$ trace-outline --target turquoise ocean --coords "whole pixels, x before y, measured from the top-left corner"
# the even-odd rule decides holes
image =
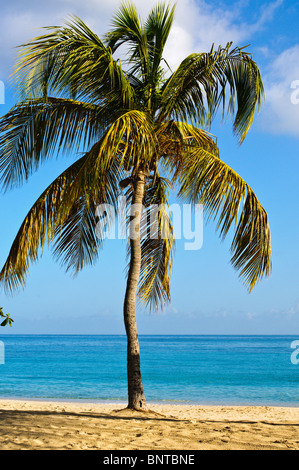
[[[291,343],[299,338],[288,336],[140,336],[141,357],[143,381],[147,400],[153,402],[212,405],[256,405],[299,406],[299,366],[291,363]],[[125,402],[127,397],[126,382],[126,336],[105,336],[15,335],[5,334],[0,337],[5,349],[5,363],[0,365],[0,398],[67,400],[78,400],[96,402]]]

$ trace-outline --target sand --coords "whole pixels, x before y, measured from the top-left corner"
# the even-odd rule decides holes
[[[102,450],[229,450],[280,450],[299,449],[299,408],[265,407],[254,407],[166,405],[150,405],[151,411],[147,413],[140,413],[127,410],[118,404],[103,404],[8,400],[0,400],[0,450],[82,450],[87,449]]]

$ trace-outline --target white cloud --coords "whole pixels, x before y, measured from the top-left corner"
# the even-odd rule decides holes
[[[219,8],[211,7],[205,0],[178,0],[175,23],[169,39],[166,55],[172,67],[177,66],[179,62],[191,52],[209,50],[214,41],[217,47],[219,44],[224,45],[231,40],[237,45],[248,39],[258,30],[262,29],[265,23],[271,19],[275,10],[279,7],[283,0],[278,0],[261,7],[260,17],[254,24],[248,24],[242,20],[242,3],[238,2],[235,7]],[[99,34],[103,34],[109,26],[112,15],[120,4],[120,0],[84,0],[51,0],[41,2],[37,0],[21,0],[11,3],[6,3],[2,10],[0,21],[0,78],[4,79],[13,62],[14,47],[39,34],[39,27],[56,24],[61,24],[67,16],[75,14],[81,17]],[[145,15],[152,6],[156,4],[158,0],[134,0],[141,16]]]
[[[269,67],[264,77],[266,102],[263,110],[261,114],[261,123],[263,130],[276,134],[286,134],[299,137],[299,104],[292,103],[292,95],[295,90],[291,88],[293,82],[299,79],[299,43],[291,48],[284,51],[274,59],[272,63]]]
[[[264,27],[266,23],[270,22],[273,18],[275,11],[283,4],[284,0],[277,0],[273,2],[262,6],[261,8],[261,12],[259,18],[257,22],[249,26],[249,34],[251,35],[259,31]]]
[[[272,317],[280,318],[285,319],[287,318],[288,320],[295,319],[299,316],[299,299],[297,299],[294,304],[293,306],[283,309],[273,309],[266,312],[264,313]]]
[[[297,301],[294,306],[293,306],[286,311],[287,315],[292,317],[295,316],[299,315],[299,300],[297,300]]]
[[[274,13],[284,1],[278,0],[262,6],[259,18],[256,22],[248,23],[243,19],[244,15],[240,2],[233,8],[224,9],[222,4],[219,8],[212,7],[208,2],[191,0],[179,0],[177,6],[175,23],[170,36],[166,51],[167,59],[172,67],[176,67],[182,59],[192,52],[209,51],[214,42],[216,47],[223,46],[232,41],[234,45],[242,46],[255,34],[264,28],[265,24],[271,20]]]

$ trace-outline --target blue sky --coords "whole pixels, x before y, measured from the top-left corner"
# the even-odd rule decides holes
[[[250,295],[229,263],[230,238],[221,243],[213,224],[205,226],[203,247],[198,251],[184,251],[182,242],[178,242],[174,266],[172,286],[172,304],[162,313],[149,313],[141,309],[138,313],[139,334],[284,334],[299,335],[298,242],[299,229],[298,214],[298,195],[299,105],[291,103],[292,82],[299,79],[299,38],[298,34],[299,2],[282,0],[267,2],[249,0],[233,1],[210,1],[178,0],[176,19],[166,52],[167,61],[174,67],[189,53],[209,50],[212,42],[223,45],[232,40],[237,47],[250,44],[249,49],[261,70],[266,92],[266,100],[244,144],[240,147],[233,136],[230,122],[221,123],[217,119],[212,128],[213,134],[217,135],[222,158],[249,183],[268,212],[272,232],[273,274],[268,280],[262,280]],[[0,305],[13,316],[15,323],[12,329],[1,329],[1,334],[23,333],[66,334],[124,334],[122,307],[125,285],[126,247],[124,242],[112,240],[107,242],[96,266],[86,269],[74,281],[51,257],[50,252],[46,250],[39,263],[31,267],[25,290],[11,297],[0,292]],[[115,0],[108,2],[100,0],[75,0],[21,1],[6,2],[2,9],[0,23],[0,79],[5,83],[6,103],[0,106],[0,115],[5,114],[14,103],[14,97],[7,80],[15,57],[15,46],[38,34],[40,26],[61,24],[68,15],[75,14],[81,17],[101,36],[109,27],[109,21],[119,2]],[[20,224],[36,198],[53,179],[74,160],[68,157],[48,162],[21,188],[0,197],[1,242],[0,249],[0,265],[4,263],[11,244]],[[145,14],[153,1],[135,0],[141,14]]]

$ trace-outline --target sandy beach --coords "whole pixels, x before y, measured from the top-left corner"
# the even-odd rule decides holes
[[[0,400],[0,450],[80,450],[211,450],[215,449],[224,450],[268,450],[299,449],[299,408],[265,407],[190,406],[186,405],[151,405],[149,413],[140,413],[127,410],[119,404],[96,404],[86,403],[7,400]]]

